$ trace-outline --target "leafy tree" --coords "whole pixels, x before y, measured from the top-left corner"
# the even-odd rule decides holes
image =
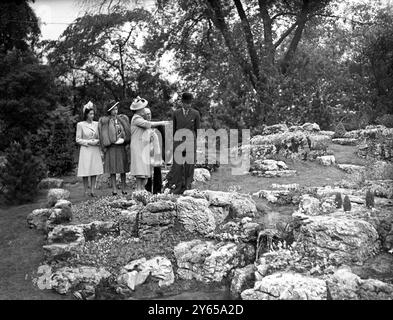
[[[34,156],[28,147],[24,148],[18,142],[13,142],[7,150],[6,162],[5,166],[1,172],[0,183],[6,188],[5,197],[8,202],[15,203],[27,202],[33,200],[37,193],[39,183],[45,175],[44,165],[41,158]]]
[[[29,5],[29,2],[34,2],[34,0],[18,0],[16,1],[2,1],[0,4],[0,52],[3,54],[10,50],[16,49],[24,51],[31,49],[38,40],[40,34],[40,30],[38,24],[38,20],[33,10]]]
[[[35,133],[45,120],[47,113],[55,108],[56,104],[56,90],[53,76],[50,68],[40,64],[33,54],[27,51],[23,53],[17,50],[14,50],[0,56],[0,118],[3,122],[4,126],[4,134],[0,140],[0,150],[4,150],[12,141],[22,142],[26,134]]]

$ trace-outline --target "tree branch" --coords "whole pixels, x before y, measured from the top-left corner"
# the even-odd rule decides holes
[[[240,0],[234,0],[235,5],[239,15],[245,36],[248,50],[254,72],[254,73],[259,81],[260,75],[259,64],[257,52],[255,47],[254,42],[253,36],[250,25],[242,4]]]
[[[277,49],[281,44],[290,34],[296,27],[297,26],[297,22],[295,22],[292,26],[288,28],[274,44],[274,48],[276,48]]]

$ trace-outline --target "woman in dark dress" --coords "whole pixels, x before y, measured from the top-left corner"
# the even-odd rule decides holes
[[[118,115],[118,102],[114,104],[112,102],[107,109],[108,115],[100,119],[99,124],[100,141],[104,151],[104,173],[110,174],[112,183],[113,195],[117,195],[116,174],[120,174],[122,183],[122,194],[126,196],[126,174],[130,168],[127,154],[126,147],[130,142],[131,135],[129,118],[125,115]]]

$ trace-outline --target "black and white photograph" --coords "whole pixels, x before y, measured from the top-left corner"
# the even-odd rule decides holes
[[[273,301],[303,300],[336,301],[393,300],[393,0],[9,0],[0,2],[0,300],[42,300],[125,301],[128,312],[148,318],[230,317],[239,319]],[[286,308],[276,306],[277,313]]]

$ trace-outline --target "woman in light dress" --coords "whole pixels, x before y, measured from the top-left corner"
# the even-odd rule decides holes
[[[95,113],[94,112],[94,107],[93,103],[89,101],[83,108],[83,121],[77,124],[76,141],[80,146],[80,148],[77,177],[83,177],[84,191],[85,197],[88,193],[89,179],[90,178],[91,191],[90,196],[95,197],[94,189],[96,184],[96,176],[103,174],[103,164],[100,151],[100,143],[98,129],[98,122],[93,121]]]
[[[152,175],[152,168],[157,164],[152,164],[151,152],[152,132],[151,128],[154,128],[160,126],[165,126],[169,123],[166,121],[161,121],[155,122],[149,121],[144,118],[148,102],[144,99],[137,97],[132,104],[130,109],[135,112],[135,113],[131,121],[131,162],[130,169],[131,175],[136,178],[136,191],[143,191],[148,180]],[[157,144],[155,140],[154,146],[157,148]],[[157,149],[156,154],[161,153]]]

